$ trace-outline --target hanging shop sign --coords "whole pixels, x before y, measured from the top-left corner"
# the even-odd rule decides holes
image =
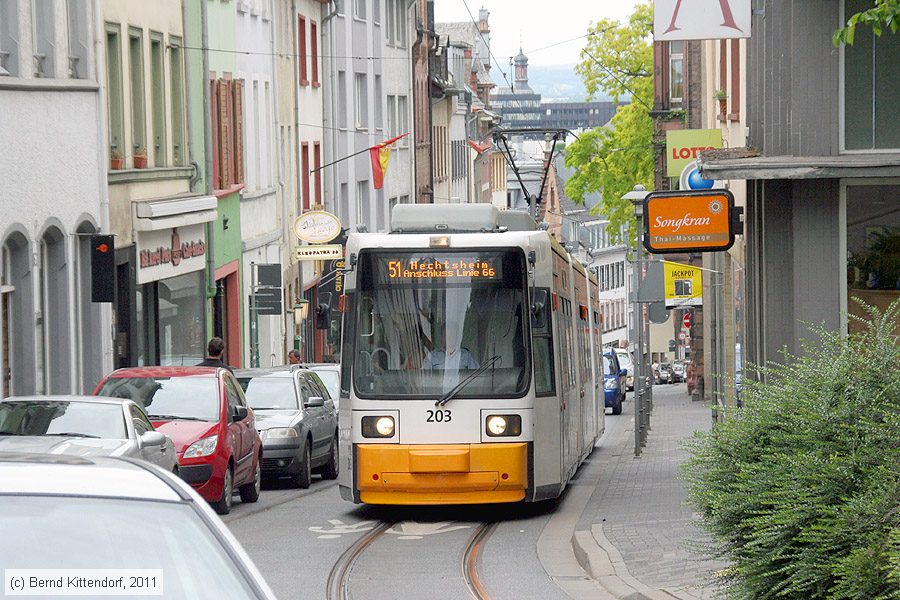
[[[664,266],[664,278],[665,300],[667,309],[695,306],[702,306],[702,269],[689,265],[665,261]],[[684,327],[690,327],[690,316],[685,314]]]
[[[749,38],[751,34],[751,0],[709,0],[704,2],[675,0],[654,0],[654,41],[693,40],[705,40],[739,38]]]
[[[718,129],[687,129],[683,130],[666,130],[666,177],[679,177],[687,165],[696,162],[701,151],[712,149],[722,148],[722,132]]]
[[[320,245],[300,246],[294,247],[294,259],[298,261],[317,260],[331,260],[343,258],[343,246],[339,244],[333,244],[329,245]]]
[[[201,223],[176,228],[137,232],[136,247],[138,260],[137,283],[141,284],[177,276],[205,268],[206,242],[206,225]]]
[[[721,189],[699,191],[655,192],[648,194],[644,201],[644,217],[643,244],[649,252],[657,254],[727,250],[734,244],[738,214],[734,207],[734,199],[730,191]]]
[[[294,231],[297,237],[301,240],[311,244],[323,244],[332,241],[341,234],[342,229],[340,219],[333,214],[325,211],[311,211],[298,216],[294,223]]]

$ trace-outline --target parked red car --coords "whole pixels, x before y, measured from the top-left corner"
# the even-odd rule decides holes
[[[260,494],[262,445],[255,423],[253,411],[249,408],[239,383],[227,369],[208,367],[140,367],[119,369],[106,376],[94,391],[96,395],[131,399],[142,406],[156,429],[172,438],[176,449],[180,476],[188,483],[221,514],[230,513],[234,488],[238,489],[243,502],[256,502]]]

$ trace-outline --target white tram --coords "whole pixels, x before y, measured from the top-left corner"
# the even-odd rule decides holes
[[[545,500],[559,495],[604,429],[604,409],[598,282],[566,250],[524,213],[477,205],[399,205],[393,211],[390,234],[350,234],[346,250],[348,268],[342,300],[343,328],[340,416],[341,497],[358,504],[462,504]]]

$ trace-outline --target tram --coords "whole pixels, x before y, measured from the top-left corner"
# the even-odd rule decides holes
[[[558,497],[605,429],[599,296],[596,278],[523,211],[500,211],[486,203],[461,205],[398,205],[393,210],[390,233],[352,233],[347,241],[345,291],[341,299],[343,325],[340,409],[340,492],[345,501],[373,504],[463,504],[537,501]]]

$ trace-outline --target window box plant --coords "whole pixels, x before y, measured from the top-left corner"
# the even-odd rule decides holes
[[[110,170],[120,170],[124,169],[124,159],[121,152],[118,148],[112,147],[110,150]]]
[[[713,93],[713,97],[718,100],[719,106],[719,113],[723,115],[727,115],[727,100],[728,96],[725,89],[718,89]]]
[[[146,149],[142,146],[136,146],[134,151],[133,158],[133,167],[136,169],[143,169],[147,168],[147,156]]]

